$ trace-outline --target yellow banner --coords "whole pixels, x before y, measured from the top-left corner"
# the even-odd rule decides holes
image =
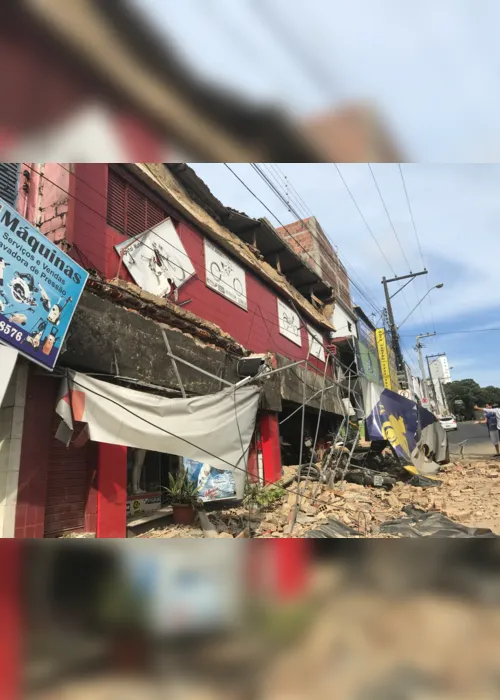
[[[386,338],[386,333],[384,328],[376,329],[376,341],[382,376],[383,382],[386,389],[392,390],[391,369],[390,367],[389,356]]]

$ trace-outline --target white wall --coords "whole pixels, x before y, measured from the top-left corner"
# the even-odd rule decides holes
[[[9,384],[0,408],[0,537],[7,538],[14,537],[15,514],[17,501],[19,469],[20,465],[21,446],[24,418],[24,411],[26,395],[27,372],[28,368],[26,364],[18,362]]]
[[[337,301],[335,305],[331,320],[336,330],[332,335],[332,338],[339,338],[349,336],[357,337],[356,316],[347,312]],[[349,330],[348,324],[351,323],[351,330]]]

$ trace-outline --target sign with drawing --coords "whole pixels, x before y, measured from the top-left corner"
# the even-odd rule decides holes
[[[190,259],[171,220],[166,218],[164,221],[140,234],[115,246],[115,250],[122,257],[124,265],[134,280],[143,290],[160,297],[164,297],[175,291],[194,275],[195,271]]]
[[[296,312],[285,304],[279,299],[277,299],[277,306],[279,325],[279,332],[300,347],[302,344],[300,326],[300,319]]]
[[[319,359],[323,362],[325,362],[325,352],[323,343],[321,333],[309,325],[307,325],[308,337],[309,344],[310,350],[310,355]]]
[[[205,257],[206,285],[242,308],[247,310],[246,278],[244,269],[209,241],[205,238]]]
[[[26,357],[49,370],[54,369],[65,337],[89,274],[71,258],[41,233],[2,199],[0,199],[0,342],[11,346]]]

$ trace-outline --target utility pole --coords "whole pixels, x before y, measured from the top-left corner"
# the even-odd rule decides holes
[[[404,365],[404,360],[400,344],[398,329],[394,317],[391,300],[393,298],[417,276],[428,274],[427,269],[420,272],[402,276],[397,276],[393,278],[387,279],[383,277],[382,282],[384,289],[388,317],[393,349],[395,354],[398,376],[402,385],[407,383]],[[389,294],[388,285],[392,282],[401,281],[404,280],[409,280],[392,295]]]
[[[420,369],[421,373],[423,394],[425,399],[428,401],[429,399],[427,383],[425,372],[424,359],[423,361],[422,348],[424,347],[420,341],[423,338],[431,337],[436,335],[436,331],[432,333],[422,334],[416,336],[417,343],[416,347],[418,352]]]

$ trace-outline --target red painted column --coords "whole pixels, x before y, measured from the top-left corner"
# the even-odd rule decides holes
[[[97,479],[98,483],[97,494],[97,523],[96,532],[97,538],[126,538],[126,512],[127,490],[127,447],[123,446],[99,443],[98,448],[98,456]]]
[[[311,573],[312,559],[310,552],[310,543],[304,539],[281,539],[269,541],[274,550],[274,562],[276,574],[276,591],[281,602],[291,601],[299,598],[306,594]]]
[[[260,415],[260,428],[264,476],[265,483],[272,483],[277,481],[281,478],[282,474],[281,452],[278,419],[278,413],[272,412],[262,412]]]
[[[2,628],[0,636],[0,697],[10,700],[16,700],[22,697],[22,671],[23,655],[22,651],[23,637],[23,614],[21,593],[23,589],[21,575],[21,558],[22,554],[21,543],[11,540],[2,540],[0,544],[0,555],[2,575],[0,577],[0,617]]]

